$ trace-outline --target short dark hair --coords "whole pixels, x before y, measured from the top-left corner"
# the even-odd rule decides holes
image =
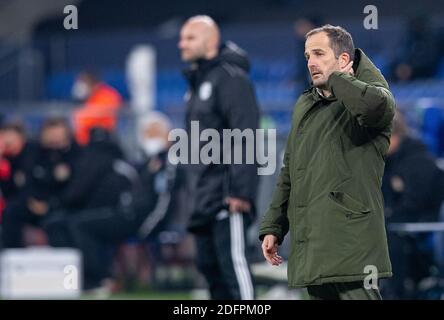
[[[89,68],[80,72],[79,71],[78,77],[81,77],[90,83],[95,84],[100,82],[101,80],[100,72],[93,68]]]
[[[40,129],[39,135],[42,136],[43,132],[56,127],[64,127],[68,133],[69,136],[71,137],[72,134],[70,125],[67,119],[63,117],[55,116],[53,117],[47,118],[43,123]]]
[[[55,117],[46,118],[41,127],[41,130],[45,130],[49,128],[57,127],[61,126],[65,127],[69,130],[70,128],[68,120],[66,118],[62,117],[55,116]]]
[[[1,125],[0,130],[1,131],[12,131],[18,134],[23,137],[26,137],[26,130],[24,124],[20,121],[11,121],[13,122],[8,122]]]
[[[350,60],[354,60],[354,53],[355,49],[352,37],[350,33],[343,28],[339,26],[333,26],[329,24],[313,29],[306,34],[305,38],[307,39],[311,36],[318,33],[322,32],[326,33],[329,39],[331,47],[334,53],[336,58],[338,58],[340,54],[345,52],[350,55]]]

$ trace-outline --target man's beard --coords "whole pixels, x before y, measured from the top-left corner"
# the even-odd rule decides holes
[[[341,70],[340,69],[338,63],[336,63],[328,70],[322,73],[322,80],[317,84],[315,84],[315,82],[312,77],[313,86],[322,90],[327,90],[328,88],[328,81],[329,77],[333,72]]]
[[[205,52],[197,52],[197,53],[190,55],[189,55],[185,57],[182,53],[182,61],[193,64],[194,63],[196,63],[202,60],[205,60]]]
[[[325,89],[327,89],[327,80],[323,80],[317,83],[314,82],[312,78],[313,86],[322,90]]]

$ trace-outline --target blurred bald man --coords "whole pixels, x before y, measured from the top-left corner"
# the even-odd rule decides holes
[[[223,155],[217,156],[220,161],[215,161],[209,164],[194,164],[186,166],[191,216],[188,226],[189,231],[195,234],[197,250],[197,266],[206,278],[212,299],[236,299],[249,300],[254,299],[254,288],[246,253],[247,244],[246,233],[255,216],[255,200],[258,181],[256,164],[246,164],[246,146],[231,145],[231,155],[235,147],[241,147],[243,158],[242,164],[222,164]],[[186,21],[181,30],[179,46],[182,61],[190,63],[190,68],[184,73],[190,86],[185,98],[187,104],[186,125],[191,138],[191,121],[199,121],[199,133],[208,128],[217,130],[221,138],[224,129],[257,129],[259,121],[259,110],[252,84],[248,77],[250,64],[246,53],[232,42],[221,44],[219,27],[209,16],[195,16]],[[199,142],[199,150],[191,150],[190,154],[200,154],[200,150],[208,142]],[[220,137],[220,146],[224,145]]]

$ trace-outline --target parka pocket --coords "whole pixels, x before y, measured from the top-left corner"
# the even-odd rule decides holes
[[[307,240],[307,230],[308,232],[307,226],[303,226],[301,227],[296,227],[295,234],[295,238],[296,242],[300,244],[306,242]]]
[[[344,151],[343,142],[341,137],[339,137],[332,139],[329,144],[329,165],[333,172],[335,172],[335,177],[338,181],[342,181],[351,178],[351,170],[347,160],[344,155]]]
[[[368,207],[363,204],[346,193],[339,191],[331,191],[328,195],[329,199],[337,206],[341,208],[345,214],[347,218],[353,219],[367,216],[371,211]]]

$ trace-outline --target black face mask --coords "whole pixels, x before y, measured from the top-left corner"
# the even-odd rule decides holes
[[[3,152],[2,157],[8,160],[9,161],[13,161],[21,155],[21,153],[20,153],[16,155],[8,154],[9,153],[4,153]]]
[[[47,157],[48,157],[50,161],[60,161],[66,158],[69,152],[70,148],[54,148],[42,147],[43,154]]]

